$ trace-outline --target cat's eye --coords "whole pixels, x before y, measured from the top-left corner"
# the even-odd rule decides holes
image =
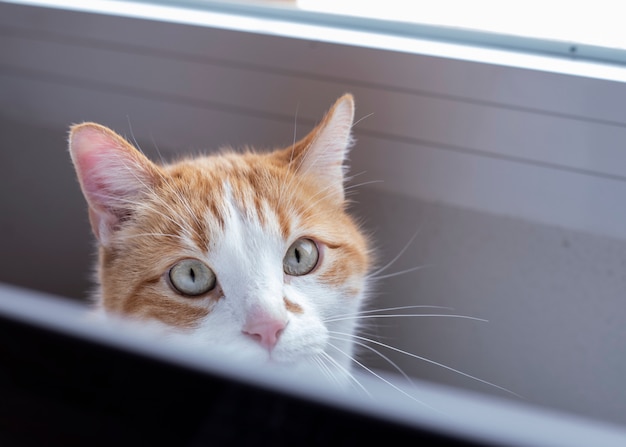
[[[313,240],[306,238],[302,238],[295,241],[289,248],[283,260],[283,268],[285,273],[292,276],[300,276],[308,274],[317,266],[319,258],[319,251],[317,245]]]
[[[208,292],[216,287],[216,277],[213,271],[201,261],[194,259],[186,259],[179,262],[172,267],[169,272],[169,279],[172,286],[178,293],[188,296],[198,296]]]

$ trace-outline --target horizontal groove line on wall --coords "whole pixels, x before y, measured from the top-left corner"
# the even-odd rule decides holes
[[[130,55],[147,56],[152,56],[166,60],[170,63],[185,62],[210,66],[225,67],[241,70],[305,79],[330,83],[348,84],[358,87],[386,91],[394,93],[434,98],[464,103],[556,117],[567,119],[618,127],[626,127],[626,121],[605,119],[515,104],[475,98],[456,94],[449,94],[412,87],[391,84],[383,81],[377,82],[313,72],[248,62],[242,59],[214,57],[134,44],[128,42],[122,43],[100,40],[87,37],[80,38],[42,31],[27,30],[5,26],[0,26],[0,34],[8,38],[16,38],[28,40],[45,44],[52,43],[96,50],[114,51]]]
[[[65,85],[74,88],[80,88],[100,91],[104,93],[112,93],[165,102],[169,102],[201,109],[208,109],[239,116],[245,116],[291,124],[297,119],[297,124],[312,127],[318,121],[300,116],[268,112],[236,105],[201,99],[179,96],[172,94],[110,84],[85,79],[28,70],[17,69],[0,64],[0,71],[7,75],[17,77],[21,79],[29,78],[34,80]],[[626,181],[626,175],[618,175],[605,172],[579,168],[504,154],[468,147],[459,146],[421,138],[402,136],[361,127],[362,122],[357,124],[355,131],[356,135],[365,135],[375,137],[383,141],[400,142],[417,146],[428,146],[437,149],[475,155],[475,156],[499,159],[556,170],[561,170],[584,175],[619,181]]]
[[[590,120],[609,125],[623,125],[626,121],[625,107],[607,107],[607,103],[626,104],[626,89],[619,89],[619,83],[499,66],[362,48],[244,33],[187,25],[65,11],[49,11],[45,24],[32,23],[26,13],[18,31],[15,27],[15,21],[4,23],[5,29],[26,35],[47,34],[78,45],[83,38],[97,46],[112,45],[117,48],[131,48],[135,51],[150,51],[194,59],[210,59],[235,64],[251,64],[264,70],[276,69],[299,76],[309,76],[340,80],[349,79],[365,87],[375,86],[426,95],[437,95],[461,101],[469,101],[541,113],[550,113],[574,119]],[[353,69],[345,62],[354,59],[360,68],[362,62],[373,61],[367,70]],[[334,63],[318,63],[320,54]],[[532,90],[518,91],[523,85],[532,86]],[[211,41],[218,41],[221,45],[210,45]],[[4,3],[0,8],[13,9]],[[85,36],[84,29],[89,29],[89,34]],[[73,26],[79,20],[82,26]],[[530,81],[521,83],[520,78]]]

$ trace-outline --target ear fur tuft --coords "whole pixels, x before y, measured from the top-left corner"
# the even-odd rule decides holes
[[[345,175],[345,168],[344,164],[353,141],[351,133],[354,117],[354,100],[352,94],[345,94],[336,101],[319,124],[305,137],[299,141],[292,147],[284,149],[280,154],[283,159],[287,158],[293,167],[298,172],[316,177],[320,183],[329,188],[329,194],[333,195],[339,201],[343,202],[344,198],[343,184]]]
[[[131,213],[132,204],[154,186],[159,177],[159,169],[142,154],[123,138],[108,128],[95,123],[84,123],[70,127],[69,150],[81,188],[89,206],[89,214],[93,232],[102,244],[106,245],[112,232],[116,230],[121,222]]]

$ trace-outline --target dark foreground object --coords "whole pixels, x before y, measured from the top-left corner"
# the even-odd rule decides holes
[[[366,445],[376,439],[386,439],[402,445],[477,445],[426,429],[405,426],[330,405],[311,401],[161,360],[70,335],[0,314],[0,446],[90,446],[161,445],[184,446],[261,445],[281,446],[306,445]]]

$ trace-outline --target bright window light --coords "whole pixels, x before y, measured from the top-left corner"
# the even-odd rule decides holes
[[[587,76],[626,82],[626,30],[621,2],[614,0],[596,0],[592,3],[561,0],[527,0],[514,2],[502,0],[439,0],[426,2],[422,0],[88,0],[4,0],[11,2],[115,14],[228,29],[388,50],[414,53]]]
[[[624,3],[614,0],[596,0],[592,2],[579,2],[568,0],[528,0],[516,2],[497,0],[445,0],[429,1],[407,0],[297,0],[297,6],[305,10],[379,19],[456,28],[508,35],[543,39],[621,49],[626,49],[626,27],[624,23]]]

